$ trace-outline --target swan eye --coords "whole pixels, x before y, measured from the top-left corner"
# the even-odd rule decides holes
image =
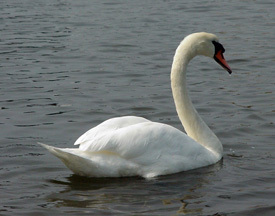
[[[214,43],[215,51],[215,55],[220,51],[222,51],[223,54],[225,51],[224,47],[218,42],[216,41],[212,41],[213,45]]]

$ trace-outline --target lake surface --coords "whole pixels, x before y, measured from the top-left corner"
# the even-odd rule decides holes
[[[107,1],[39,0],[35,1],[1,0],[0,5],[0,108],[0,151],[0,215],[187,215],[275,215],[275,162],[274,158],[275,130],[275,92],[274,1],[192,1],[185,3],[179,0],[169,1]],[[224,159],[213,166],[148,180],[141,178],[85,178],[74,175],[57,159],[36,143],[41,142],[60,147],[72,147],[75,140],[88,129],[111,117],[127,115],[143,116],[151,120],[169,124],[183,130],[176,113],[170,89],[170,69],[174,52],[179,43],[186,35],[200,30],[217,34],[226,50],[225,56],[233,71],[232,77],[212,60],[204,57],[197,57],[190,64],[188,70],[189,91],[195,106],[203,118],[224,144]]]

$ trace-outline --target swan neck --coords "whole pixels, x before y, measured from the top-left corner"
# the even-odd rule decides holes
[[[171,72],[171,83],[172,91],[177,113],[180,120],[188,136],[192,138],[196,141],[215,154],[218,158],[222,157],[223,148],[221,143],[217,137],[206,124],[199,115],[192,103],[189,96],[187,87],[186,82],[186,72],[188,63],[197,55],[188,44],[184,44],[184,40],[179,46],[176,51],[173,62]]]

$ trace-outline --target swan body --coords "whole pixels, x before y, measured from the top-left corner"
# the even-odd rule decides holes
[[[194,33],[188,36],[181,42],[176,51],[173,62],[171,72],[171,86],[177,112],[180,119],[187,134],[169,125],[150,121],[142,117],[128,116],[114,118],[107,120],[95,127],[89,130],[76,140],[75,145],[79,145],[79,148],[59,148],[40,143],[44,147],[57,157],[70,169],[76,174],[83,176],[94,177],[111,177],[134,176],[141,176],[147,178],[180,172],[205,166],[218,162],[222,157],[223,148],[221,143],[214,133],[208,127],[198,114],[189,98],[186,83],[186,70],[188,62],[197,55],[204,55],[213,58],[220,64],[231,74],[231,70],[223,57],[224,49],[215,35],[208,33],[203,32],[199,33]]]

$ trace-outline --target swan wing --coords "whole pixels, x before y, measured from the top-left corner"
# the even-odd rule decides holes
[[[153,122],[140,117],[135,117],[129,116],[127,117],[115,118],[106,121],[84,133],[76,142],[79,148],[58,148],[42,144],[41,145],[59,158],[70,169],[75,173],[80,175],[94,177],[109,177],[132,176],[142,176],[147,178],[184,171],[208,165],[216,162],[217,158],[208,150],[181,131],[171,126],[165,124]]]
[[[115,131],[119,129],[123,128],[143,122],[150,122],[150,121],[146,119],[141,117],[131,116],[125,116],[123,117],[118,117],[109,119],[105,121],[93,128],[92,128],[79,137],[75,142],[74,145],[80,145],[80,149],[85,149],[89,147],[93,143],[97,140],[102,138],[108,135],[108,133]]]
[[[95,154],[103,160],[106,159],[110,160],[110,156],[116,158],[116,161],[120,161],[119,164],[135,164],[136,168],[136,175],[140,175],[146,177],[168,174],[191,169],[211,164],[215,158],[208,150],[179,130],[171,126],[165,124],[153,122],[139,117],[122,117],[121,119],[117,118],[106,121],[94,128],[93,128],[80,137],[76,143],[80,145],[79,150],[88,153]],[[120,169],[118,165],[112,168],[116,167]],[[89,157],[93,160],[94,157]]]

